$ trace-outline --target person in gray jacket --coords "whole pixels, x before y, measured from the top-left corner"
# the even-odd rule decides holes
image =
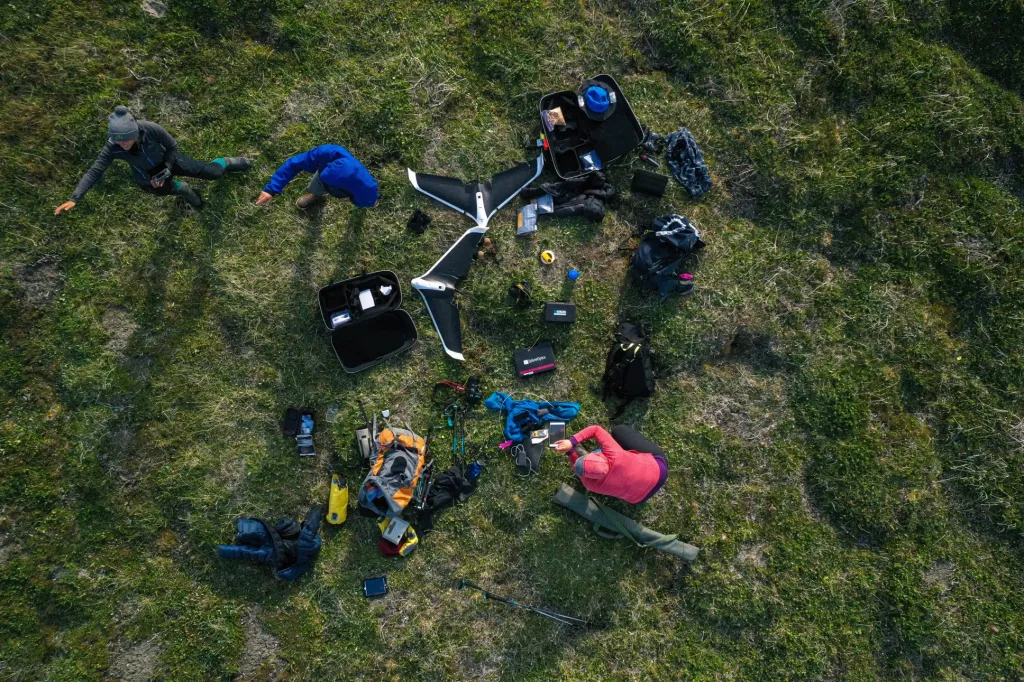
[[[225,172],[249,170],[251,161],[243,157],[218,158],[208,163],[196,160],[178,151],[177,143],[165,129],[153,122],[135,119],[126,106],[118,106],[109,117],[109,140],[96,160],[82,178],[69,199],[55,209],[54,214],[59,215],[75,207],[84,195],[100,180],[108,166],[116,159],[124,160],[130,165],[139,188],[152,194],[181,196],[192,208],[202,208],[202,198],[186,183],[176,180],[175,175],[212,180],[219,179]]]

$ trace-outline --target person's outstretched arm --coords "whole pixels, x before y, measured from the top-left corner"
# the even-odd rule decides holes
[[[97,158],[80,180],[69,200],[60,205],[55,209],[54,214],[58,215],[72,209],[81,199],[102,177],[105,171],[113,161],[112,149],[108,143],[103,149]]]
[[[567,454],[571,464],[575,464],[578,457],[587,454],[587,450],[580,444],[592,437],[597,440],[603,452],[613,456],[622,448],[605,429],[598,425],[591,425],[566,440],[559,441],[556,445],[556,451]]]
[[[574,445],[578,445],[591,438],[596,439],[603,451],[613,451],[621,448],[608,432],[602,427],[598,425],[592,425],[585,428],[573,436],[569,438],[570,442]]]
[[[313,154],[314,149],[292,156],[278,168],[263,190],[256,202],[257,206],[269,204],[273,197],[283,192],[284,189],[300,171],[315,172],[317,168]]]

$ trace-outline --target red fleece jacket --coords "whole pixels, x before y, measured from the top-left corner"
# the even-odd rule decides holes
[[[570,438],[574,445],[595,437],[601,448],[601,452],[591,452],[584,459],[581,480],[585,487],[593,492],[619,498],[634,504],[643,500],[659,482],[661,470],[656,460],[652,454],[623,449],[606,430],[597,425],[591,425]],[[571,463],[574,467],[579,456],[575,451],[569,451],[568,456]]]

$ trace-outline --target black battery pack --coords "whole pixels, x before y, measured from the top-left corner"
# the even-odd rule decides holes
[[[522,348],[514,351],[514,362],[518,376],[529,376],[540,372],[553,371],[556,367],[552,344],[548,342],[540,342],[529,348]]]
[[[544,319],[546,322],[565,323],[570,323],[575,322],[576,316],[576,305],[571,303],[546,302],[544,306]]]

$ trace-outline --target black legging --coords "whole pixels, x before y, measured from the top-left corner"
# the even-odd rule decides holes
[[[638,452],[647,452],[665,459],[664,452],[654,443],[629,426],[623,425],[618,425],[612,428],[611,434],[615,441],[625,450],[632,450]]]
[[[190,177],[209,180],[215,180],[221,178],[225,172],[225,167],[220,164],[203,162],[178,152],[172,167],[172,178],[176,176]],[[139,184],[140,189],[158,195],[170,195],[175,193],[176,187],[172,179],[168,179],[161,187],[155,188],[148,184]]]

